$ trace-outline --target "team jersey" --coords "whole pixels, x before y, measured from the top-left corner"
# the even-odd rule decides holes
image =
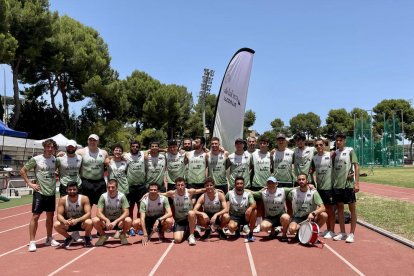
[[[273,155],[273,174],[279,183],[293,183],[292,165],[293,161],[293,151],[289,149],[285,149],[284,151],[280,151],[276,150]]]
[[[66,154],[65,156],[59,157],[56,158],[56,168],[58,168],[60,185],[61,184],[66,187],[68,182],[76,182],[78,186],[78,188],[81,186],[82,182],[80,176],[79,169],[80,171],[82,161],[82,157],[76,153],[74,157],[70,157]]]
[[[312,159],[316,151],[314,147],[306,147],[302,150],[300,150],[297,146],[294,151],[293,161],[294,163],[294,169],[295,181],[297,180],[297,176],[302,173],[304,173],[309,176],[308,177],[309,183],[313,183],[313,181],[312,177],[309,173],[309,171],[311,164]]]
[[[171,208],[170,207],[167,197],[161,195],[157,195],[157,198],[154,200],[150,199],[150,195],[141,201],[140,206],[139,213],[145,213],[147,218],[148,217],[157,218],[162,217],[165,213],[165,209]]]
[[[141,150],[135,155],[131,154],[133,153],[128,153],[124,155],[124,156],[127,161],[127,177],[128,185],[130,186],[145,185],[145,163],[144,154]]]
[[[228,183],[226,175],[226,160],[225,155],[223,152],[219,152],[219,155],[214,155],[211,151],[209,155],[208,166],[208,175],[213,178],[216,186],[219,186],[228,185]]]
[[[217,192],[215,192],[214,199],[212,200],[209,198],[207,193],[204,193],[204,202],[203,209],[204,207],[204,212],[208,213],[212,213],[214,214],[221,211],[223,208],[223,207],[219,199],[219,193]]]
[[[203,151],[197,154],[194,150],[189,153],[188,162],[187,183],[204,183],[204,182],[206,178],[206,165],[207,167],[204,149]]]
[[[265,216],[268,217],[280,215],[286,212],[284,203],[287,195],[294,188],[277,188],[275,192],[276,193],[270,193],[268,189],[267,189],[263,191],[258,191],[253,193],[254,198],[260,199],[263,200],[264,205],[265,209]]]
[[[322,155],[321,156],[317,154],[313,157],[312,163],[312,167],[315,168],[317,189],[320,190],[331,190],[332,188],[331,174],[332,168],[332,162],[329,151],[327,152]]]
[[[358,162],[354,149],[350,147],[346,147],[341,151],[337,150],[336,155],[334,161],[333,170],[332,185],[334,189],[338,189],[353,188],[354,186],[354,178],[348,178],[348,174],[352,169],[353,164]]]
[[[75,219],[79,218],[85,215],[85,212],[83,206],[81,205],[81,201],[82,195],[79,194],[78,197],[77,201],[73,203],[71,202],[70,202],[68,194],[66,197],[66,202],[64,210],[66,216],[64,217],[67,219],[71,219],[69,218]]]
[[[118,185],[118,191],[124,194],[129,194],[129,187],[127,177],[127,161],[118,161],[112,160],[110,161],[110,165],[108,168],[108,180],[110,180],[114,179],[117,181]]]
[[[226,164],[226,168],[230,167],[230,188],[234,188],[235,186],[235,178],[238,176],[242,176],[244,179],[245,188],[250,186],[250,163],[251,155],[247,152],[246,151],[241,155],[239,155],[235,153],[230,154],[227,159]]]
[[[230,214],[236,216],[244,216],[246,211],[250,206],[250,204],[254,202],[253,194],[245,190],[244,190],[243,194],[239,195],[238,195],[235,190],[230,190],[226,195],[226,200],[230,202]]]
[[[56,194],[56,183],[55,168],[56,162],[54,156],[47,158],[43,155],[39,155],[31,158],[24,166],[28,171],[34,168],[36,179],[36,184],[40,185],[40,189],[39,193],[46,196],[51,196]]]
[[[85,150],[85,154],[83,158],[82,159],[82,167],[81,174],[82,178],[88,179],[91,180],[100,180],[104,178],[105,157],[102,151],[98,148],[98,151],[95,153],[90,152],[88,147],[86,147]]]
[[[150,153],[148,157],[149,158],[145,162],[147,170],[146,183],[146,187],[148,187],[149,183],[154,182],[156,182],[160,187],[164,187],[164,176],[166,164],[166,159],[164,155],[159,153],[157,157],[152,157]]]
[[[166,180],[167,178],[167,183],[171,184],[175,184],[175,180],[179,177],[185,177],[186,175],[185,158],[185,154],[186,153],[182,154],[179,152],[175,155],[169,152],[166,153],[167,171],[167,175]]]
[[[302,192],[299,187],[298,189],[294,189],[288,194],[287,199],[293,201],[293,208],[294,210],[293,217],[303,217],[308,215],[317,209],[317,206],[323,204],[323,202],[318,192],[315,190],[308,189],[306,192]]]
[[[252,187],[265,187],[267,179],[271,176],[271,168],[273,165],[273,160],[269,152],[263,153],[259,151],[255,151],[251,156],[251,166],[252,164],[254,169],[253,171],[254,173],[252,183]]]
[[[193,208],[192,200],[189,196],[187,188],[186,188],[183,196],[178,195],[178,191],[176,189],[175,192],[173,203],[175,208],[175,220],[176,222],[181,221],[187,219],[188,215],[188,211],[192,210]]]
[[[112,221],[118,218],[122,215],[123,211],[123,209],[129,208],[129,204],[127,199],[125,195],[121,192],[117,192],[116,196],[113,198],[109,197],[108,191],[100,196],[100,198],[98,202],[98,208],[103,209],[103,213],[105,217]]]

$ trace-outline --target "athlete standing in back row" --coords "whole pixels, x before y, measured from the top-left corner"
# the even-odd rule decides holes
[[[309,174],[312,158],[317,152],[315,148],[306,146],[306,134],[299,132],[294,135],[294,139],[297,145],[294,151],[293,161],[294,165],[294,175],[296,180],[298,176],[302,173],[306,174],[308,177],[308,183],[314,184],[313,177]],[[299,186],[298,180],[296,181],[295,186]]]
[[[208,165],[208,157],[204,149],[205,142],[205,138],[201,136],[197,136],[194,141],[194,150],[186,154],[186,159],[188,164],[187,181],[189,189],[204,189],[204,182],[206,178],[206,169]],[[194,204],[200,196],[199,194],[194,194],[192,198],[193,204]]]
[[[228,191],[228,182],[226,174],[226,167],[227,159],[229,155],[229,152],[225,151],[224,152],[220,151],[220,143],[219,138],[213,137],[211,140],[211,146],[212,152],[207,153],[208,159],[208,175],[214,179],[215,187],[218,189],[222,190],[225,195]]]
[[[250,189],[250,164],[251,154],[244,150],[244,139],[238,138],[235,142],[236,151],[228,156],[227,161],[226,168],[230,167],[230,180],[229,178],[230,185],[230,189],[233,189],[235,186],[235,180],[237,176],[242,176],[244,180],[245,187]]]

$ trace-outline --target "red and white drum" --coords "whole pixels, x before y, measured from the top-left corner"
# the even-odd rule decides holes
[[[319,227],[315,222],[311,222],[307,221],[301,224],[298,235],[300,243],[305,244],[315,244],[319,237],[318,235],[319,231]]]

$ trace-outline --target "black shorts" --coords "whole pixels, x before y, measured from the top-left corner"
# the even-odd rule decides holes
[[[269,216],[264,218],[264,221],[267,221],[271,223],[273,228],[275,227],[282,226],[280,222],[280,219],[283,214],[279,214],[281,215],[271,216]]]
[[[150,217],[145,217],[145,228],[150,231],[147,231],[150,232],[158,218]]]
[[[83,195],[86,195],[89,199],[92,208],[93,204],[97,205],[100,197],[103,194],[107,192],[105,179],[95,180],[93,180],[82,178],[82,183]]]
[[[121,230],[123,229],[119,228],[119,224],[122,222],[118,222],[120,223],[117,223],[111,231],[114,230]],[[106,223],[105,226],[103,229],[105,232],[106,228]],[[112,222],[115,220],[110,220]]]
[[[167,183],[167,191],[176,190],[175,183]]]
[[[130,206],[132,206],[136,203],[138,206],[139,208],[140,202],[140,201],[142,198],[148,191],[147,187],[144,185],[135,185],[129,187],[129,194],[127,195],[127,199]]]
[[[192,183],[190,184],[191,183],[187,184],[187,189],[203,189],[204,187],[204,183]],[[192,199],[196,199],[197,202],[198,198],[203,194],[193,194]]]
[[[257,192],[255,191],[260,191],[265,187],[253,187],[252,185],[251,190],[252,191]],[[257,198],[255,198],[255,201],[257,202],[261,202],[264,200]]]
[[[210,225],[214,225],[214,224],[219,225],[221,224],[220,220],[221,216],[217,216],[215,222],[213,223],[210,221]],[[214,215],[216,213],[205,213],[208,215],[209,219],[211,220],[211,219]]]
[[[216,184],[215,188],[218,189],[222,190],[225,196],[227,193],[228,193],[229,189],[228,185],[221,185],[217,186]]]
[[[295,222],[295,223],[299,224],[307,220],[308,218],[308,214],[307,216],[299,217],[295,217],[291,218],[291,222]]]
[[[347,188],[345,189],[333,189],[333,198],[336,203],[350,204],[356,202],[356,196],[354,191],[353,188]]]
[[[333,190],[317,190],[322,200],[324,205],[334,205]]]
[[[43,195],[38,192],[34,192],[33,194],[32,209],[32,213],[35,214],[40,214],[44,212],[55,212],[56,206],[56,197],[55,195],[49,196]]]
[[[245,225],[249,225],[249,222],[246,221],[245,214],[244,214],[241,216],[230,215],[230,221],[233,221],[237,223],[239,225],[237,226]]]
[[[59,189],[60,197],[63,197],[67,195],[67,190],[66,192],[67,187],[62,184],[61,183]],[[82,186],[81,184],[78,188],[78,194],[83,194],[82,187]]]
[[[277,187],[280,188],[284,188],[284,187],[288,188],[292,188],[294,187],[294,183],[292,182],[279,182]]]
[[[81,226],[83,222],[84,221],[80,222],[73,226],[69,226],[69,230],[68,228],[67,232],[81,231],[85,230],[84,229],[83,230]]]
[[[177,222],[175,222],[174,227],[174,232],[176,232],[185,231],[189,225],[188,219],[187,218],[182,220]]]

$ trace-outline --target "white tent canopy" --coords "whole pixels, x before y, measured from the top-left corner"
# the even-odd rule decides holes
[[[65,137],[65,136],[60,133],[52,137],[41,140],[38,140],[34,141],[34,145],[41,145],[44,141],[48,139],[52,139],[56,142],[59,147],[66,147],[67,141],[71,140]],[[82,145],[77,144],[78,149],[79,148],[83,148]]]

